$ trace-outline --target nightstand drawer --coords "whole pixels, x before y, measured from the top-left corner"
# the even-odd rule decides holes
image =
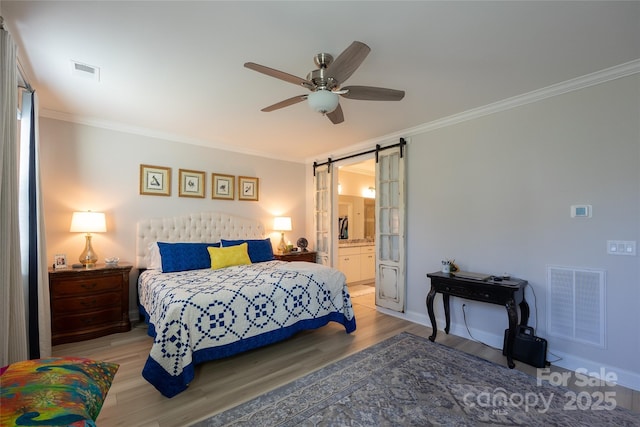
[[[108,325],[121,320],[122,318],[122,313],[120,307],[117,306],[112,308],[89,312],[88,313],[64,315],[58,316],[53,320],[52,327],[55,330],[63,330],[66,332],[78,331],[93,327]]]
[[[76,296],[84,294],[94,295],[92,294],[108,291],[118,291],[121,286],[121,281],[118,280],[119,275],[116,275],[114,281],[114,276],[105,276],[92,278],[70,279],[59,282],[55,281],[51,284],[54,288],[54,297],[58,298],[70,296]]]
[[[293,262],[301,261],[315,263],[316,261],[316,257],[317,253],[314,251],[303,252],[301,251],[295,251],[297,252],[292,252],[285,254],[274,254],[274,259],[282,261]]]
[[[57,312],[63,313],[71,311],[78,312],[90,310],[94,310],[98,308],[118,306],[121,304],[121,294],[118,292],[110,292],[94,295],[88,295],[71,298],[58,298],[51,301],[52,308]]]

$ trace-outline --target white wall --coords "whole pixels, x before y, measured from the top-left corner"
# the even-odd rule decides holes
[[[375,187],[375,170],[372,175],[368,175],[344,171],[338,169],[339,178],[338,179],[341,186],[341,195],[349,196],[364,197],[365,195],[365,190],[371,187]]]
[[[430,326],[424,303],[430,284],[425,274],[439,270],[441,259],[454,258],[463,270],[496,274],[507,273],[528,280],[531,288],[526,294],[532,310],[530,324],[537,325],[537,334],[550,339],[550,360],[561,354],[565,359],[555,364],[573,369],[606,367],[615,371],[627,385],[640,389],[640,331],[640,265],[638,257],[606,255],[606,240],[640,240],[640,76],[634,75],[455,125],[412,136],[408,149],[408,212],[407,223],[408,285],[406,317]],[[546,330],[546,265],[606,269],[606,349],[547,336]],[[508,324],[504,308],[453,298],[452,303],[452,333],[468,337],[462,314],[462,302],[466,303],[467,323],[475,337],[501,349],[503,332]],[[570,206],[574,204],[592,204],[592,219],[570,219]],[[440,329],[444,328],[441,300],[439,295],[435,300]]]
[[[285,238],[294,242],[305,233],[305,165],[180,143],[46,118],[40,118],[41,147],[40,152],[48,260],[52,263],[54,253],[66,253],[69,263],[74,263],[84,247],[84,235],[69,232],[72,211],[89,209],[107,213],[107,233],[94,233],[92,244],[100,259],[116,255],[122,260],[135,263],[135,240],[136,222],[143,218],[170,216],[203,211],[219,211],[261,220],[276,247],[281,236],[272,230],[274,215],[292,216],[293,231],[285,233]],[[211,172],[259,178],[259,201],[232,201],[211,199]],[[139,176],[140,164],[172,167],[172,193],[170,197],[139,195]],[[202,199],[178,197],[178,172],[179,168],[206,171],[206,197]],[[130,305],[135,310],[135,279],[138,275],[132,274]],[[311,247],[314,239],[309,238]]]

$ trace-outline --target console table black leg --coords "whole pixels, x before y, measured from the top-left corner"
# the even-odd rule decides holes
[[[527,326],[530,313],[529,306],[527,302],[523,299],[519,305],[521,314],[520,326]]]
[[[445,329],[445,333],[449,335],[450,327],[450,308],[449,299],[450,295],[446,294],[443,294],[443,301],[445,316],[446,322]]]
[[[506,348],[506,354],[508,366],[511,370],[515,367],[515,363],[513,361],[513,348],[516,334],[517,322],[518,318],[514,300],[512,299],[506,303],[507,314],[508,312],[509,328],[507,337]]]
[[[436,293],[436,291],[432,286],[431,289],[427,296],[426,301],[427,308],[429,317],[432,325],[432,335],[428,337],[430,341],[434,342],[437,334],[437,325],[435,316],[433,308],[433,304]]]

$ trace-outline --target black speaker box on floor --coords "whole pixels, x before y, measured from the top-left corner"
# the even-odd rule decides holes
[[[542,368],[548,365],[546,358],[547,354],[547,340],[534,335],[534,331],[532,327],[522,326],[518,326],[514,340],[513,357],[514,359],[538,368]],[[509,330],[507,328],[504,334],[503,353],[506,357],[506,344]]]

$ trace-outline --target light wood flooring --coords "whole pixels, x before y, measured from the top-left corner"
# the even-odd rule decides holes
[[[119,363],[120,367],[97,421],[98,427],[123,426],[185,426],[248,400],[331,363],[404,331],[425,337],[431,334],[430,328],[376,312],[374,302],[374,293],[353,297],[358,330],[351,334],[346,334],[343,327],[334,323],[313,331],[302,332],[285,341],[222,360],[212,361],[196,367],[195,378],[187,390],[171,399],[165,398],[140,375],[153,340],[147,336],[145,324],[137,324],[130,332],[110,335],[92,340],[55,346],[53,352],[55,356],[76,356]],[[506,366],[506,361],[499,350],[459,337],[438,333],[438,342]],[[616,405],[640,412],[640,392],[616,386]],[[517,363],[516,368],[535,376],[536,369],[523,363]]]

